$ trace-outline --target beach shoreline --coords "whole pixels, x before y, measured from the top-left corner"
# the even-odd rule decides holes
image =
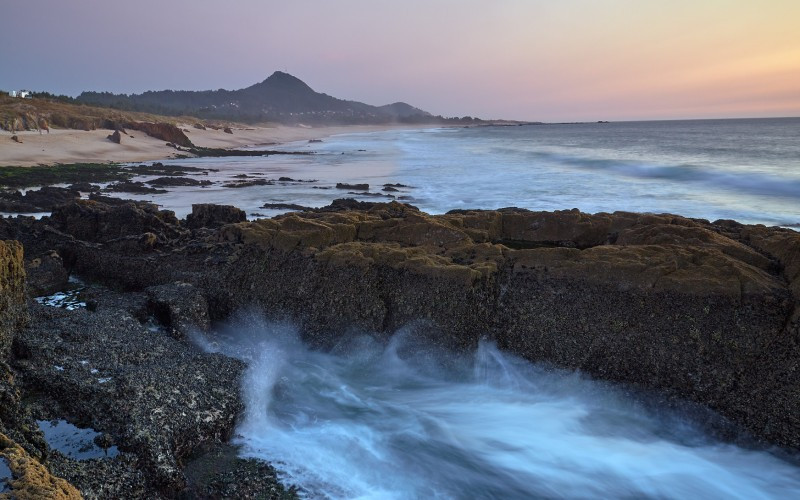
[[[106,138],[113,131],[101,129],[88,131],[68,129],[53,129],[48,132],[26,131],[13,133],[0,130],[0,166],[28,166],[76,163],[117,163],[155,161],[177,158],[187,154],[168,145],[165,141],[148,136],[142,132],[131,130],[121,136],[121,143],[117,144]],[[373,132],[404,129],[437,128],[442,125],[423,125],[394,124],[386,125],[296,126],[279,125],[271,126],[247,126],[231,127],[232,134],[219,129],[198,129],[188,125],[179,125],[195,146],[203,148],[219,148],[226,149],[275,145],[299,141],[320,140],[334,135],[350,133]],[[13,141],[11,136],[17,136],[20,142]]]

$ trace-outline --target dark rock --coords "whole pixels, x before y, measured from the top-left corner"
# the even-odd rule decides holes
[[[74,254],[74,271],[106,280],[125,290],[182,281],[190,283],[206,298],[211,319],[224,318],[244,304],[253,304],[272,316],[294,318],[301,324],[304,338],[316,346],[332,346],[349,327],[385,335],[423,317],[442,344],[456,348],[473,348],[481,338],[491,337],[498,345],[532,361],[546,361],[598,377],[660,391],[667,398],[685,398],[717,411],[762,439],[793,449],[800,449],[800,415],[785,409],[800,406],[800,307],[800,234],[790,230],[694,220],[672,215],[617,213],[584,214],[578,211],[535,212],[513,208],[486,211],[466,209],[432,217],[409,205],[336,200],[327,208],[234,224],[242,215],[217,221],[208,208],[197,209],[197,221],[214,219],[214,228],[165,242],[162,251],[147,255],[111,241],[98,246],[69,239],[78,233],[60,224],[56,229],[65,232],[63,246]],[[26,239],[31,227],[45,227],[48,221],[3,220]],[[40,229],[51,249],[58,234]]]
[[[410,188],[411,186],[406,185],[398,183],[394,183],[394,184],[389,183],[383,185],[384,187],[403,188]]]
[[[11,140],[18,143],[22,143],[22,142],[17,135],[12,135],[11,138]]]
[[[206,180],[199,180],[191,178],[181,177],[160,177],[146,182],[146,184],[154,186],[208,186],[214,184],[210,181]]]
[[[60,207],[53,211],[50,221],[54,228],[69,234],[80,240],[92,242],[107,242],[128,236],[139,237],[145,233],[152,233],[164,241],[178,237],[184,232],[178,225],[174,213],[170,211],[158,210],[158,206],[144,202],[129,202],[113,205],[91,200],[80,200],[71,204]]]
[[[112,436],[117,446],[136,454],[137,460],[126,465],[143,471],[152,499],[156,494],[172,497],[186,486],[180,464],[204,445],[226,440],[231,434],[242,405],[237,389],[244,369],[243,362],[215,354],[204,354],[164,333],[149,331],[133,315],[109,301],[104,301],[95,313],[80,309],[69,311],[36,305],[33,310],[36,319],[19,336],[18,341],[26,356],[15,359],[15,368],[21,373],[26,390],[35,392],[49,404],[45,406],[71,416],[75,421]],[[129,497],[128,492],[118,491],[113,497]],[[64,370],[53,370],[54,365],[62,366]]]
[[[196,123],[192,126],[196,129],[202,130],[206,130],[206,128],[203,124],[199,123]]]
[[[204,451],[188,463],[185,469],[188,486],[181,494],[181,498],[231,498],[254,499],[294,499],[298,497],[294,488],[285,489],[279,482],[276,470],[265,462],[252,459],[243,459],[238,457],[238,450],[230,445],[220,445]]]
[[[107,139],[112,142],[119,144],[121,143],[121,135],[119,130],[115,130],[113,133],[107,136]]]
[[[362,192],[358,192],[352,191],[347,193],[347,194],[360,196],[373,197],[388,197],[393,198],[393,196],[388,194],[380,193]]]
[[[382,191],[389,192],[397,192],[400,190],[391,186],[386,186],[382,188]]]
[[[48,295],[64,289],[67,285],[69,276],[67,271],[64,266],[61,256],[56,251],[52,251],[26,262],[25,266],[28,282],[28,294],[33,297]]]
[[[274,185],[274,182],[266,179],[256,179],[251,181],[241,181],[231,182],[223,184],[223,187],[230,188],[240,188],[256,186]]]
[[[146,290],[148,298],[148,308],[163,325],[171,331],[176,338],[186,338],[192,330],[206,331],[210,324],[208,312],[208,305],[203,295],[191,284],[178,282],[172,284],[168,284],[151,287]]]
[[[233,134],[233,132],[230,127],[226,127],[223,129],[224,133],[231,134]]]
[[[208,204],[192,204],[192,213],[187,216],[186,223],[187,227],[194,229],[206,227],[207,228],[215,228],[227,224],[236,223],[246,221],[246,213],[240,209],[233,206]]]
[[[80,192],[73,189],[47,186],[37,190],[29,190],[23,196],[19,191],[11,192],[0,192],[0,210],[10,212],[36,212],[49,211],[58,206],[71,202],[80,198]]]
[[[355,184],[341,183],[337,183],[335,187],[338,189],[344,189],[358,191],[369,191],[369,184],[363,183],[365,184]]]
[[[70,185],[68,189],[81,192],[96,192],[100,190],[100,185],[92,184],[88,182],[78,182]]]
[[[313,210],[313,208],[300,205],[296,204],[284,203],[266,203],[259,208],[272,209],[284,209],[300,211],[308,211]]]

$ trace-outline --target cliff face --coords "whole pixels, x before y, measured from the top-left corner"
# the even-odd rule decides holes
[[[321,210],[191,231],[162,217],[169,230],[149,225],[155,236],[147,246],[134,234],[122,238],[110,218],[103,226],[92,225],[93,243],[84,243],[58,231],[80,236],[101,207],[80,201],[81,209],[63,208],[38,226],[38,244],[57,245],[74,271],[133,289],[178,281],[191,283],[205,295],[211,318],[222,318],[239,308],[253,305],[271,316],[291,317],[300,322],[308,340],[321,346],[332,344],[353,326],[384,336],[409,323],[421,324],[446,346],[470,348],[483,336],[532,361],[546,361],[604,378],[660,390],[707,405],[761,437],[784,446],[800,448],[800,417],[793,409],[800,407],[800,346],[798,342],[798,298],[800,294],[800,234],[789,230],[741,225],[731,221],[708,222],[675,216],[623,213],[586,215],[577,211],[531,212],[515,209],[457,212],[433,217],[401,203],[363,204],[340,202]]]

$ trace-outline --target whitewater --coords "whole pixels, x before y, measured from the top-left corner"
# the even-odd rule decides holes
[[[130,196],[153,201],[185,217],[193,203],[236,204],[252,217],[271,216],[287,211],[260,208],[265,203],[289,203],[314,207],[325,206],[336,198],[349,197],[364,201],[404,200],[433,215],[455,209],[493,209],[513,206],[533,210],[558,210],[576,208],[588,213],[623,211],[676,214],[710,220],[731,219],[744,223],[800,227],[800,118],[776,119],[668,121],[395,130],[332,136],[321,143],[294,142],[270,149],[310,152],[310,156],[237,157],[171,160],[166,163],[216,169],[196,178],[219,183],[210,187],[175,187],[168,194]],[[221,187],[221,182],[234,180],[236,175],[256,175],[277,179],[282,176],[316,183],[289,183],[233,189]],[[369,193],[335,189],[336,183],[369,183]],[[382,191],[383,184],[407,185],[394,192]]]
[[[796,498],[800,492],[800,470],[793,458],[712,438],[713,416],[689,405],[668,407],[655,396],[545,365],[533,364],[497,349],[491,341],[482,341],[474,352],[456,353],[436,346],[413,325],[396,333],[389,341],[379,341],[373,336],[350,332],[328,353],[306,348],[292,323],[267,321],[254,314],[243,314],[210,337],[195,337],[206,350],[235,356],[249,363],[243,389],[247,410],[234,439],[244,456],[267,460],[279,470],[284,482],[297,485],[304,498],[356,498],[395,499],[418,498],[678,498]],[[703,425],[688,416],[702,414]]]
[[[296,326],[246,314],[195,340],[206,349],[244,359],[249,367],[242,388],[247,408],[234,440],[243,455],[268,461],[307,498],[742,498],[800,498],[800,470],[797,457],[759,446],[715,415],[691,405],[662,402],[663,396],[591,379],[585,375],[527,361],[498,349],[490,340],[482,341],[475,351],[455,353],[440,349],[411,325],[387,339],[364,332],[343,332],[335,349],[323,353],[302,344]],[[262,208],[263,203],[291,203],[318,208],[344,196],[364,201],[405,201],[433,214],[455,209],[517,207],[533,210],[632,211],[678,215],[800,228],[800,119],[773,119],[545,125],[400,130],[335,136],[318,143],[291,143],[280,147],[288,151],[309,151],[313,155],[178,160],[169,162],[215,169],[201,178],[218,182],[255,174],[274,179],[282,176],[315,182],[284,182],[236,189],[181,187],[165,195],[142,196],[184,216],[195,202],[233,204],[246,210],[251,218],[276,215],[287,210]],[[369,192],[339,190],[335,183],[369,183]],[[397,184],[394,191],[382,189],[384,184]]]

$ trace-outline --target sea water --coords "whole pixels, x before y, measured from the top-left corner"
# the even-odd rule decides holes
[[[233,157],[174,160],[164,162],[210,168],[218,170],[196,178],[216,182],[212,187],[173,187],[168,194],[131,196],[151,200],[183,216],[191,211],[191,203],[220,203],[237,205],[253,217],[270,216],[287,210],[260,209],[264,203],[290,203],[315,207],[327,205],[335,198],[350,197],[364,201],[402,199],[431,214],[466,208],[491,209],[513,206],[535,210],[579,209],[588,213],[622,211],[669,213],[710,220],[733,219],[741,222],[800,227],[800,118],[772,119],[711,120],[532,125],[397,130],[338,135],[317,143],[300,142],[281,145],[277,149],[314,153],[306,156]],[[274,185],[229,189],[220,185],[242,174],[274,179],[284,176],[316,183],[278,182]],[[370,183],[369,194],[334,188],[337,183]],[[405,186],[386,192],[382,185],[399,183]]]
[[[278,469],[285,482],[297,485],[305,498],[470,498],[739,498],[800,498],[800,468],[763,450],[748,449],[714,439],[679,410],[645,402],[645,395],[628,392],[624,387],[592,380],[580,374],[531,363],[497,349],[492,342],[482,342],[473,353],[453,353],[431,345],[409,328],[397,332],[388,342],[380,342],[367,335],[348,335],[330,352],[313,351],[302,345],[292,324],[271,322],[243,315],[211,336],[196,339],[206,350],[223,352],[245,360],[249,367],[242,385],[247,409],[234,438],[244,455],[269,461]]]

